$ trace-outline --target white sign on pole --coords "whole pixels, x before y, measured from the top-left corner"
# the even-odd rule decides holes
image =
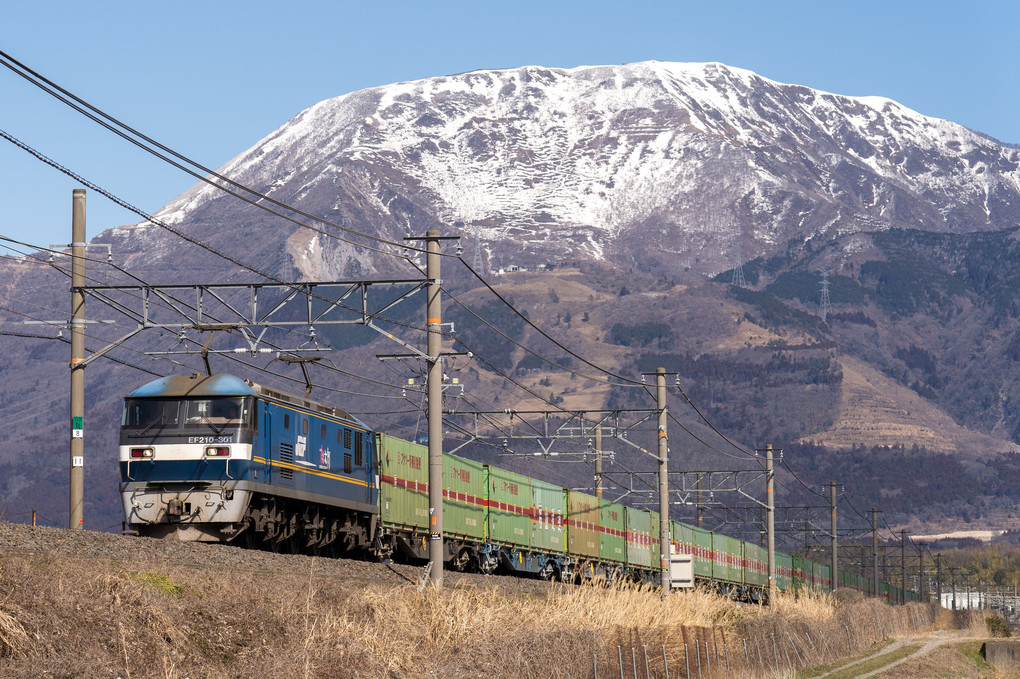
[[[682,554],[677,552],[675,547],[671,545],[670,550],[670,579],[672,588],[690,588],[694,587],[693,556],[690,554]]]

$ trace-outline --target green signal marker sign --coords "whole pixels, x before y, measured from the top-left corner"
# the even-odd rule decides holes
[[[72,438],[83,438],[83,432],[84,426],[83,421],[84,417],[72,417]]]

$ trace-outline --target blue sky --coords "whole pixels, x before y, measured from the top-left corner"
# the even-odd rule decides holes
[[[308,105],[358,89],[399,81],[480,69],[540,65],[558,67],[643,61],[717,61],[751,70],[766,77],[843,94],[887,96],[927,115],[947,118],[1007,142],[1020,143],[1020,51],[1017,38],[1020,2],[815,1],[657,2],[420,2],[358,3],[179,2],[8,3],[0,29],[0,49],[104,110],[181,152],[215,168],[246,149]],[[0,128],[142,209],[152,212],[194,183],[190,177],[138,151],[52,99],[6,69],[0,68]],[[69,242],[72,181],[0,139],[0,235],[44,245]],[[138,218],[92,193],[88,202],[88,236]]]

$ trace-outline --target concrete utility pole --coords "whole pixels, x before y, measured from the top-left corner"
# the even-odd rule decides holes
[[[595,493],[598,498],[602,499],[603,489],[603,459],[602,436],[601,424],[597,424],[595,428]]]
[[[888,594],[888,601],[890,604],[896,602],[893,589],[892,580],[888,567],[888,550],[883,546],[881,557],[881,571],[880,571],[887,580],[886,585],[887,583],[889,589]]]
[[[831,520],[831,589],[834,593],[838,587],[838,563],[837,554],[838,550],[837,539],[837,525],[836,484],[834,480],[829,484],[830,490]]]
[[[702,488],[703,476],[699,474],[696,481],[696,521],[695,525],[699,528],[703,528],[703,516],[704,510]]]
[[[773,453],[772,444],[766,444],[766,479],[767,543],[768,585],[769,602],[773,602],[776,584],[775,537],[774,519],[775,509],[774,484]]]
[[[660,581],[663,594],[668,593],[671,585],[669,569],[670,563],[669,515],[668,474],[668,451],[665,368],[659,367],[656,374],[658,421],[658,467],[660,530],[660,554],[661,566]]]
[[[924,602],[925,591],[924,574],[924,544],[919,542],[918,544],[919,564],[919,575],[918,594],[920,602]]]
[[[904,604],[908,600],[907,591],[906,568],[906,531],[901,529],[901,576]]]
[[[881,594],[880,590],[878,566],[877,531],[877,516],[878,510],[873,507],[871,511],[872,523],[872,551],[873,595],[879,599]]]
[[[74,189],[72,196],[72,242],[71,311],[70,408],[71,428],[70,453],[69,529],[83,529],[84,461],[84,373],[85,347],[85,297],[82,289],[85,285],[86,226],[86,193],[84,189]]]
[[[444,553],[443,530],[443,462],[442,419],[442,361],[441,306],[440,247],[438,230],[427,230],[426,235],[427,259],[426,263],[427,337],[428,370],[427,381],[428,474],[429,490],[429,570],[431,583],[439,590],[443,585]]]
[[[937,600],[940,607],[942,606],[942,581],[941,558],[941,553],[936,553],[936,567],[937,573],[936,577],[937,595]]]

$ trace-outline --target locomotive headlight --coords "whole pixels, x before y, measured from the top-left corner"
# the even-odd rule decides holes
[[[153,448],[130,448],[130,457],[135,459],[142,458],[153,458],[153,454],[154,452]]]
[[[205,449],[205,455],[208,457],[229,457],[230,453],[230,449],[229,446],[210,446]]]

